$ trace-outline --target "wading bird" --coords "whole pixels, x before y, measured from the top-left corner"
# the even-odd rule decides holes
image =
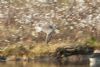
[[[54,32],[58,33],[55,25],[53,24],[47,23],[43,22],[45,23],[41,22],[40,23],[36,23],[35,28],[36,32],[42,32],[46,33],[45,43],[46,41],[47,45],[49,41],[50,41],[52,33]]]

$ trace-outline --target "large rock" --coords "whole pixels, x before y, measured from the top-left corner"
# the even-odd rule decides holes
[[[96,49],[96,51],[95,49],[92,55],[91,58],[100,58],[100,50]]]
[[[58,58],[67,57],[73,55],[89,55],[93,53],[94,49],[92,47],[86,46],[80,46],[80,45],[76,47],[66,48],[58,48],[55,53],[55,56]]]
[[[100,66],[100,50],[96,49],[95,51],[94,49],[93,55],[89,58],[90,64],[91,67],[96,67]]]
[[[100,53],[100,50],[96,49],[95,51],[94,49],[94,53]]]

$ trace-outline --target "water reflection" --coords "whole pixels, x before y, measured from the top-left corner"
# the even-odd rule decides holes
[[[89,67],[89,65],[87,64],[76,64],[78,65],[74,64],[61,64],[49,62],[39,62],[41,61],[36,62],[36,61],[27,62],[23,61],[25,62],[18,62],[10,61],[8,62],[0,62],[0,67]]]

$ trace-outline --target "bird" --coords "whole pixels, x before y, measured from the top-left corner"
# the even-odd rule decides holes
[[[55,24],[51,24],[47,22],[43,21],[45,22],[42,22],[36,23],[35,28],[36,32],[42,32],[46,33],[46,36],[45,41],[47,45],[49,41],[50,41],[52,33],[56,32],[57,33],[56,29],[57,31],[56,26]]]

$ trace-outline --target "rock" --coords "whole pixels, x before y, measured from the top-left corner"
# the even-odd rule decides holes
[[[12,56],[7,57],[6,61],[16,61],[16,56],[12,55]]]
[[[96,67],[100,66],[100,50],[96,49],[95,51],[94,49],[93,55],[89,58],[90,64],[91,67]]]
[[[6,57],[2,56],[0,56],[0,61],[6,61]]]
[[[96,49],[96,51],[95,49],[92,55],[91,58],[100,58],[100,50]]]
[[[58,48],[55,53],[55,55],[57,58],[58,60],[58,58],[67,57],[73,55],[89,55],[93,53],[94,49],[92,47],[79,45],[80,46],[69,48]]]
[[[17,57],[13,55],[8,57],[7,57],[6,61],[28,61],[28,57],[25,55],[24,55],[21,57]]]
[[[21,59],[23,61],[28,61],[28,57],[25,55],[23,55]]]
[[[91,67],[96,67],[100,66],[100,58],[98,58],[94,57],[96,58],[89,58],[90,64]]]
[[[100,53],[100,50],[96,49],[95,51],[94,49],[94,53]]]

